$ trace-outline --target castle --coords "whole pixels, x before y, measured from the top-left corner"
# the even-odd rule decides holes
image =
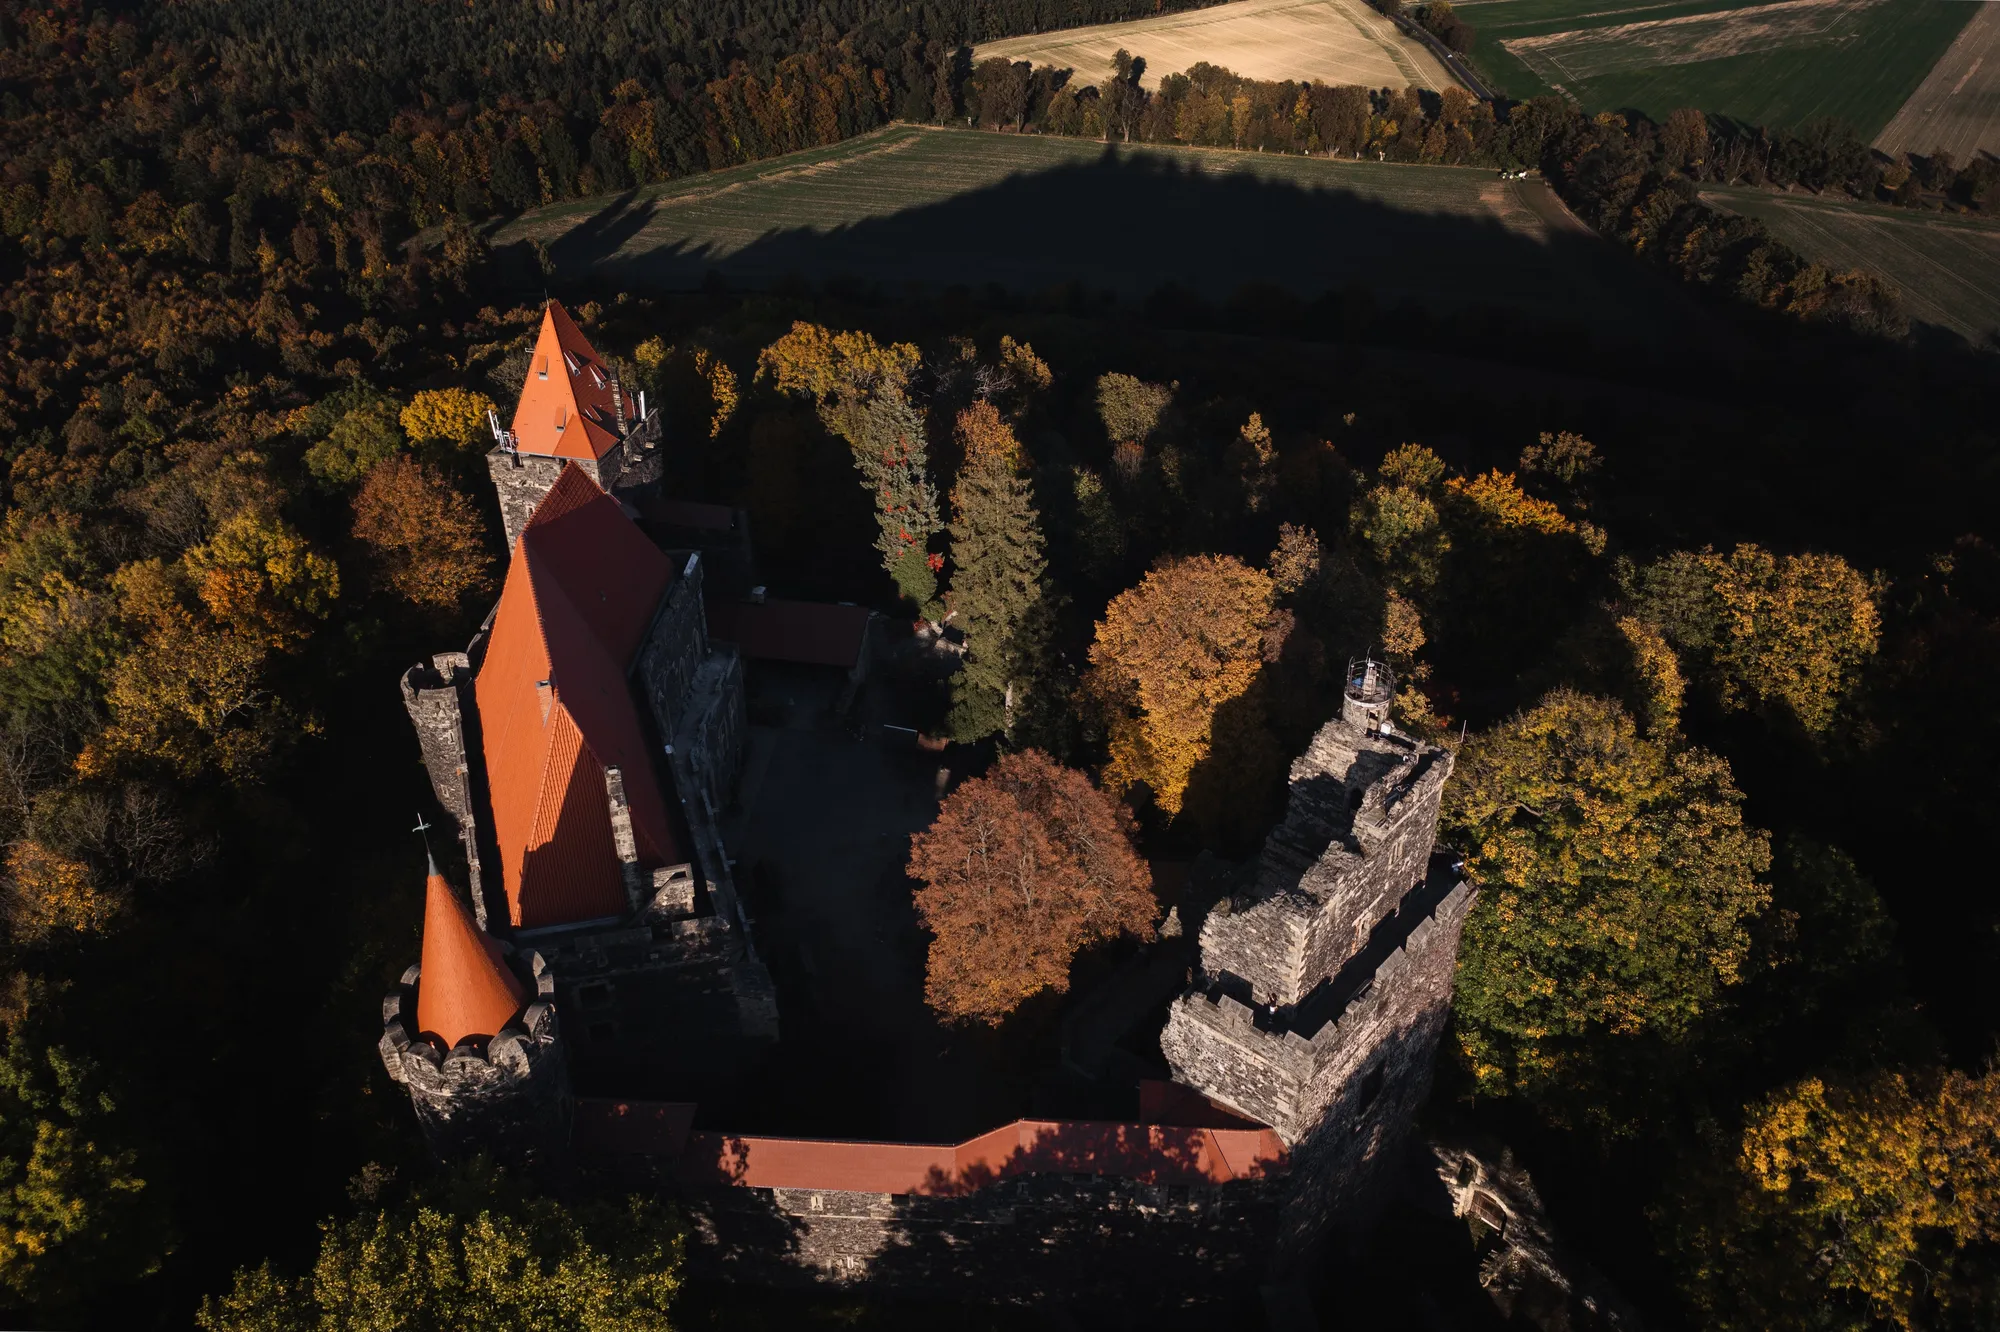
[[[1388,668],[1366,661],[1349,671],[1341,709],[1291,768],[1289,807],[1248,880],[1206,912],[1187,990],[1172,1003],[1159,1044],[1173,1078],[1141,1084],[1138,1121],[1019,1120],[958,1144],[855,1142],[734,1134],[704,1121],[700,1106],[778,1033],[778,1004],[718,828],[744,759],[744,652],[800,660],[778,628],[744,618],[763,601],[706,604],[703,549],[664,551],[639,522],[663,514],[658,415],[630,397],[559,304],[549,305],[513,421],[489,456],[512,554],[499,604],[468,648],[410,668],[401,686],[437,799],[456,821],[469,883],[464,897],[430,866],[421,955],[385,1002],[380,1053],[440,1155],[483,1149],[532,1165],[672,1193],[693,1217],[692,1257],[710,1270],[754,1280],[868,1281],[1012,1297],[1150,1289],[1173,1301],[1296,1272],[1331,1226],[1365,1207],[1428,1088],[1471,887],[1433,840],[1451,755],[1394,730]],[[654,530],[731,529],[734,557],[745,557],[742,522],[677,514]],[[578,1077],[618,1096],[578,1095]]]

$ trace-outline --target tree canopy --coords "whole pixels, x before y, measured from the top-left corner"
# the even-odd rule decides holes
[[[1157,910],[1149,870],[1132,845],[1131,814],[1079,772],[1060,766],[1036,750],[1001,756],[986,776],[966,781],[945,801],[931,827],[913,837],[909,872],[924,885],[915,895],[923,925],[932,933],[925,991],[932,1007],[949,1020],[996,1025],[1038,991],[1068,989],[1070,963],[1080,948],[1126,933],[1150,939]]]
[[[1481,896],[1468,920],[1455,1000],[1460,1042],[1480,1089],[1557,1103],[1591,1076],[1593,1065],[1641,1042],[1671,1044],[1684,1039],[1740,979],[1752,945],[1748,926],[1768,902],[1769,838],[1746,824],[1728,764],[1711,753],[1647,738],[1616,702],[1560,690],[1466,746],[1446,793],[1443,837],[1461,848]]]

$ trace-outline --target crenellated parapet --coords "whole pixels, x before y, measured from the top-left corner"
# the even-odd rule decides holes
[[[493,1037],[468,1036],[449,1048],[436,1034],[419,1030],[417,1015],[422,983],[422,965],[411,965],[384,1000],[379,1051],[390,1077],[407,1088],[426,1136],[439,1156],[451,1157],[483,1150],[530,1162],[544,1161],[567,1149],[571,1106],[569,1078],[555,1006],[555,978],[538,952],[509,955],[509,966],[532,981],[532,1000]]]

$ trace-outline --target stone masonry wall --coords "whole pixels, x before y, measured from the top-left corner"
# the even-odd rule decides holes
[[[678,732],[690,685],[710,650],[704,609],[704,566],[699,552],[686,554],[684,567],[664,595],[632,669],[662,737],[672,737]]]
[[[423,761],[439,802],[458,824],[458,836],[463,845],[471,884],[470,895],[476,918],[483,930],[487,922],[476,783],[468,755],[471,747],[467,724],[473,675],[470,657],[464,653],[435,654],[431,663],[412,666],[401,679],[401,692],[418,739]]]
[[[1203,1185],[1158,1185],[1102,1176],[1057,1174],[1008,1179],[965,1194],[895,1195],[826,1190],[726,1188],[691,1195],[691,1268],[702,1275],[765,1284],[868,1284],[901,1292],[1024,1303],[1046,1300],[1109,1311],[1197,1306],[1220,1299],[1250,1297],[1262,1276],[1285,1182],[1282,1178]]]
[[[543,497],[559,478],[567,459],[514,453],[497,447],[487,453],[488,465],[502,517],[508,551],[513,550],[524,527]],[[593,462],[581,461],[577,464],[595,480],[599,479],[598,469]]]

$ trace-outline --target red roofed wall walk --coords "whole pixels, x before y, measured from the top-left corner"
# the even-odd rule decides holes
[[[652,868],[685,860],[626,673],[673,574],[668,561],[586,474],[568,466],[517,542],[475,689],[484,740],[486,770],[511,922],[527,930],[622,915],[628,910],[611,824],[603,769],[621,769],[641,865]]]

